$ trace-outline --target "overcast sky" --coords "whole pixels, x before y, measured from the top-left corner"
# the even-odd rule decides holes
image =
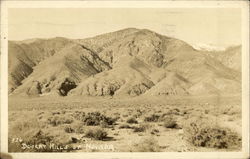
[[[153,8],[143,9],[132,9],[122,8],[117,9],[113,8],[100,9],[96,8],[68,9],[9,9],[8,16],[9,23],[8,34],[9,40],[20,40],[34,38],[66,37],[68,38],[79,39],[93,36],[130,27],[140,28],[138,29],[146,28],[161,34],[178,38],[193,44],[200,43],[211,44],[221,46],[226,46],[230,45],[241,44],[241,10],[239,9],[188,9],[157,9]]]

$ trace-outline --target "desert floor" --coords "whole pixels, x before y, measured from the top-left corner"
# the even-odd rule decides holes
[[[86,97],[52,97],[26,98],[10,97],[9,98],[9,152],[34,152],[41,151],[84,152],[109,151],[120,152],[143,152],[148,151],[153,152],[157,151],[164,152],[206,151],[241,151],[241,97],[237,96],[223,97],[219,96],[203,97],[153,97],[151,98],[141,97],[125,99],[106,97],[108,98]],[[53,143],[54,147],[50,145]]]

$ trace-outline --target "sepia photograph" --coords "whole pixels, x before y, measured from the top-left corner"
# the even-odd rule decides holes
[[[7,101],[2,107],[6,107],[7,153],[39,153],[43,152],[52,153],[90,153],[103,152],[111,155],[118,152],[132,153],[155,152],[179,153],[192,152],[244,152],[244,143],[249,140],[245,134],[243,113],[247,113],[246,108],[243,109],[244,101],[249,100],[248,91],[248,64],[243,65],[249,55],[243,33],[244,25],[243,9],[239,7],[152,7],[142,7],[138,4],[134,7],[81,7],[77,8],[67,7],[16,7],[7,8],[7,22],[6,56],[7,62],[2,71],[5,67],[7,77],[1,77],[1,95],[6,93]],[[1,143],[3,137],[1,132]]]

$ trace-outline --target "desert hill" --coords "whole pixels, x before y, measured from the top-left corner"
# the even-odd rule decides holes
[[[36,39],[20,41],[9,41],[8,46],[8,51],[9,57],[8,61],[9,77],[9,92],[11,92],[15,89],[20,85],[22,84],[21,82],[33,72],[33,67],[37,65],[42,61],[48,57],[52,56],[59,51],[66,45],[71,43],[70,40],[63,38],[55,38],[51,39]]]
[[[9,41],[9,92],[13,95],[21,95],[38,96],[49,95],[74,96],[78,95],[99,96],[128,96],[151,95],[189,95],[226,94],[239,93],[241,90],[241,76],[240,63],[241,55],[240,46],[226,49],[228,50],[217,52],[206,52],[197,50],[187,43],[181,40],[161,35],[146,29],[129,28],[118,31],[109,33],[86,39],[75,39],[77,40],[63,38],[41,39],[36,39],[21,41]]]
[[[220,61],[223,64],[228,67],[238,71],[241,71],[241,46],[232,46],[234,47],[229,47],[224,51],[220,51],[209,53],[211,52],[207,52],[208,55],[213,57]]]

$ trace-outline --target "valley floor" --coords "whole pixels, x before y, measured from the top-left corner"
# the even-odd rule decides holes
[[[131,152],[176,152],[197,151],[201,152],[216,151],[241,151],[241,96],[219,97],[149,97],[151,98],[142,97],[125,99],[106,97],[108,98],[80,97],[57,97],[21,98],[9,96],[9,152],[35,152],[39,151],[54,152],[94,152],[98,151]]]

